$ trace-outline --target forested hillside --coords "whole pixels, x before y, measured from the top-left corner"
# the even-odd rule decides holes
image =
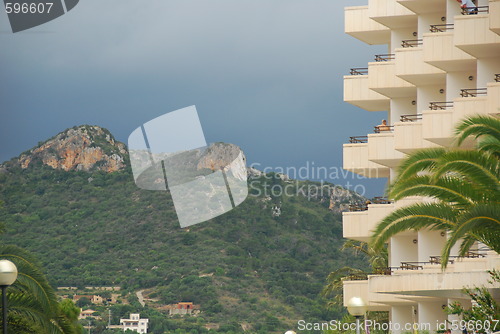
[[[285,180],[274,174],[255,176],[251,178],[250,194],[246,201],[235,209],[210,221],[184,229],[180,229],[169,193],[137,189],[129,167],[112,172],[92,169],[85,171],[56,169],[34,158],[24,168],[15,159],[0,167],[0,199],[3,203],[0,213],[0,218],[8,229],[1,237],[1,242],[21,246],[33,252],[42,263],[49,278],[54,286],[92,286],[115,285],[129,291],[153,288],[155,298],[165,304],[181,301],[192,301],[200,305],[205,321],[223,324],[248,322],[253,328],[268,333],[288,325],[293,326],[296,320],[305,318],[309,321],[334,319],[340,316],[340,310],[326,310],[325,301],[318,297],[329,272],[347,265],[365,268],[366,260],[338,250],[342,243],[342,232],[340,206],[353,201],[364,201],[363,197],[342,189],[335,199],[334,207],[329,209],[331,196],[327,190],[322,194],[302,192],[297,189],[318,189],[319,184],[303,181]],[[272,186],[287,187],[294,196],[274,195],[270,190]]]

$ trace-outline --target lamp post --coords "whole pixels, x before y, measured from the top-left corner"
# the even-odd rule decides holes
[[[14,263],[8,260],[0,260],[0,285],[2,292],[2,298],[3,320],[3,334],[7,334],[7,298],[6,291],[7,287],[11,285],[16,281],[18,273],[17,268]]]
[[[367,309],[367,307],[365,303],[362,298],[358,297],[352,297],[348,302],[347,304],[348,312],[356,318],[356,334],[360,334],[360,318],[366,313]]]

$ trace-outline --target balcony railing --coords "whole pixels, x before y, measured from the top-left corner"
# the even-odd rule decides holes
[[[366,136],[354,136],[349,138],[349,143],[367,143],[368,141],[368,137]]]
[[[349,211],[351,212],[355,212],[364,211],[368,210],[368,204],[389,204],[393,203],[385,197],[382,197],[378,196],[380,197],[375,197],[370,200],[367,200],[364,204],[358,203],[354,203],[349,205]]]
[[[449,256],[449,258],[448,263],[452,264],[454,263],[456,259],[465,258],[483,258],[487,256],[477,251],[469,251],[463,256],[457,256],[459,255]],[[430,256],[430,264],[441,264],[442,260],[442,256]]]
[[[484,13],[488,14],[489,12],[489,6],[481,6],[477,7],[468,7],[462,8],[462,10],[461,14],[464,15],[475,15],[479,13]]]
[[[393,272],[397,270],[423,270],[424,265],[435,264],[442,264],[441,256],[430,256],[429,262],[410,261],[406,262],[401,262],[401,265],[398,267],[387,267],[375,268],[373,273],[352,274],[348,276],[360,275],[364,275],[366,281],[368,276],[373,274],[378,275],[392,275]],[[476,251],[468,251],[465,256],[450,256],[448,263],[453,264],[456,258],[483,258],[487,256]]]
[[[453,108],[453,102],[451,101],[447,101],[445,102],[430,102],[429,107],[430,110],[445,110],[451,108]]]
[[[391,275],[394,270],[398,270],[401,268],[397,267],[384,267],[380,268],[375,268],[374,270],[374,274],[381,275]]]
[[[423,40],[421,39],[416,39],[414,40],[403,40],[401,45],[403,48],[416,47],[417,47],[423,44]]]
[[[402,268],[400,267],[383,267],[379,268],[374,268],[374,271],[371,273],[351,273],[343,277],[343,280],[351,281],[362,280],[367,280],[369,275],[391,275],[395,270],[399,270]]]
[[[422,120],[422,114],[409,114],[407,115],[401,115],[400,117],[400,121],[403,122],[415,122],[421,120]]]
[[[429,261],[430,264],[441,264],[442,262],[442,257],[440,256],[430,256]],[[455,256],[450,256],[449,260],[448,261],[449,264],[453,264]]]
[[[404,270],[419,270],[423,269],[423,265],[428,264],[430,263],[428,262],[401,262],[401,269]]]
[[[469,258],[482,258],[486,257],[486,255],[481,253],[478,251],[468,251],[464,257]]]
[[[378,275],[393,275],[391,274],[398,270],[402,270],[402,267],[383,267],[379,268],[375,268],[373,274]]]
[[[487,95],[487,88],[479,88],[475,89],[461,89],[461,91],[460,95],[463,97],[474,97]]]
[[[351,281],[366,280],[368,279],[368,273],[356,273],[354,274],[350,274],[344,277],[343,276],[343,280]]]
[[[384,197],[374,197],[371,202],[371,203],[376,204],[390,204],[393,202]]]
[[[399,270],[402,268],[398,267],[384,267],[380,268],[375,268],[373,272],[371,273],[351,273],[343,277],[343,280],[351,281],[362,280],[367,280],[369,275],[391,275],[395,270]]]
[[[384,125],[376,125],[378,126],[374,126],[374,133],[377,133],[390,132],[394,131],[394,126]]]
[[[495,74],[495,82],[500,82],[500,74]]]
[[[368,73],[368,68],[351,68],[350,71],[350,75],[367,75]]]
[[[365,204],[350,204],[349,207],[349,211],[352,212],[357,212],[366,211],[368,210],[368,206]]]
[[[375,61],[377,62],[381,62],[393,60],[395,59],[395,54],[378,54],[380,55],[375,55]]]
[[[455,29],[454,28],[454,24],[441,24],[437,25],[430,25],[430,32],[436,33],[439,32],[444,32]]]

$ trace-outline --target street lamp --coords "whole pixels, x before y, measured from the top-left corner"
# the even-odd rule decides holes
[[[285,332],[285,334],[296,334],[296,332],[290,330],[290,331]]]
[[[17,268],[14,263],[8,260],[0,260],[0,285],[2,292],[2,298],[3,320],[3,334],[7,334],[7,298],[6,291],[7,287],[11,285],[16,281],[18,273]]]
[[[360,334],[360,318],[366,313],[367,309],[367,307],[365,303],[362,298],[358,297],[352,297],[348,302],[347,304],[348,312],[356,318],[356,334]]]

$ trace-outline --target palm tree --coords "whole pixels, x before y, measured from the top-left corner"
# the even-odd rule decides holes
[[[327,284],[323,289],[322,296],[328,298],[334,296],[326,305],[331,308],[343,306],[343,281],[347,279],[367,279],[367,277],[370,273],[363,270],[350,267],[343,267],[329,274],[327,278]],[[371,272],[376,274],[384,272],[388,266],[388,255],[387,248],[375,249],[365,242],[350,240],[346,240],[341,249],[342,251],[351,250],[358,254],[363,254],[367,256],[371,267]],[[366,317],[379,323],[384,323],[388,321],[388,312],[384,311],[373,311],[367,313]],[[353,317],[347,314],[342,320],[342,322],[350,322],[354,321]]]
[[[490,153],[500,159],[500,119],[495,117],[481,116],[473,116],[462,121],[457,127],[456,132],[458,145],[462,144],[467,137],[472,136],[477,139],[476,148],[483,152]]]
[[[482,242],[495,251],[500,252],[500,204],[500,120],[491,117],[475,116],[462,121],[457,128],[457,141],[460,145],[468,136],[474,136],[477,140],[477,145],[475,150],[437,148],[418,151],[405,159],[399,169],[398,177],[388,190],[388,196],[396,201],[411,196],[420,196],[432,198],[432,202],[415,204],[396,210],[383,219],[376,227],[371,243],[373,247],[379,248],[393,236],[403,231],[425,229],[449,231],[450,235],[442,251],[442,267],[447,265],[451,249],[461,239],[459,255],[464,256],[476,241]]]
[[[361,278],[366,278],[369,273],[363,270],[347,266],[336,270],[336,271],[330,273],[327,277],[327,285],[323,288],[322,295],[327,298],[333,296],[333,298],[327,305],[331,307],[337,305],[341,305],[342,303],[343,280],[354,277]],[[377,273],[385,269],[388,265],[388,255],[387,248],[375,249],[365,242],[350,240],[346,240],[340,250],[344,251],[349,249],[353,251],[357,254],[363,254],[367,256],[373,273]]]
[[[12,333],[26,334],[74,334],[79,333],[78,325],[68,313],[68,307],[58,303],[56,296],[53,290],[42,271],[41,267],[29,252],[16,246],[2,245],[0,248],[0,258],[12,261],[16,266],[18,270],[18,277],[15,283],[7,290],[7,294],[9,310],[8,324],[9,328]],[[5,231],[5,225],[0,221],[0,234]],[[3,202],[0,200],[0,209],[3,209]]]
[[[16,333],[71,334],[77,334],[76,327],[65,314],[59,305],[54,292],[41,270],[39,265],[27,251],[15,246],[0,246],[0,257],[12,261],[18,267],[18,277],[16,281],[8,290],[7,294],[9,309],[9,326],[16,329]]]

